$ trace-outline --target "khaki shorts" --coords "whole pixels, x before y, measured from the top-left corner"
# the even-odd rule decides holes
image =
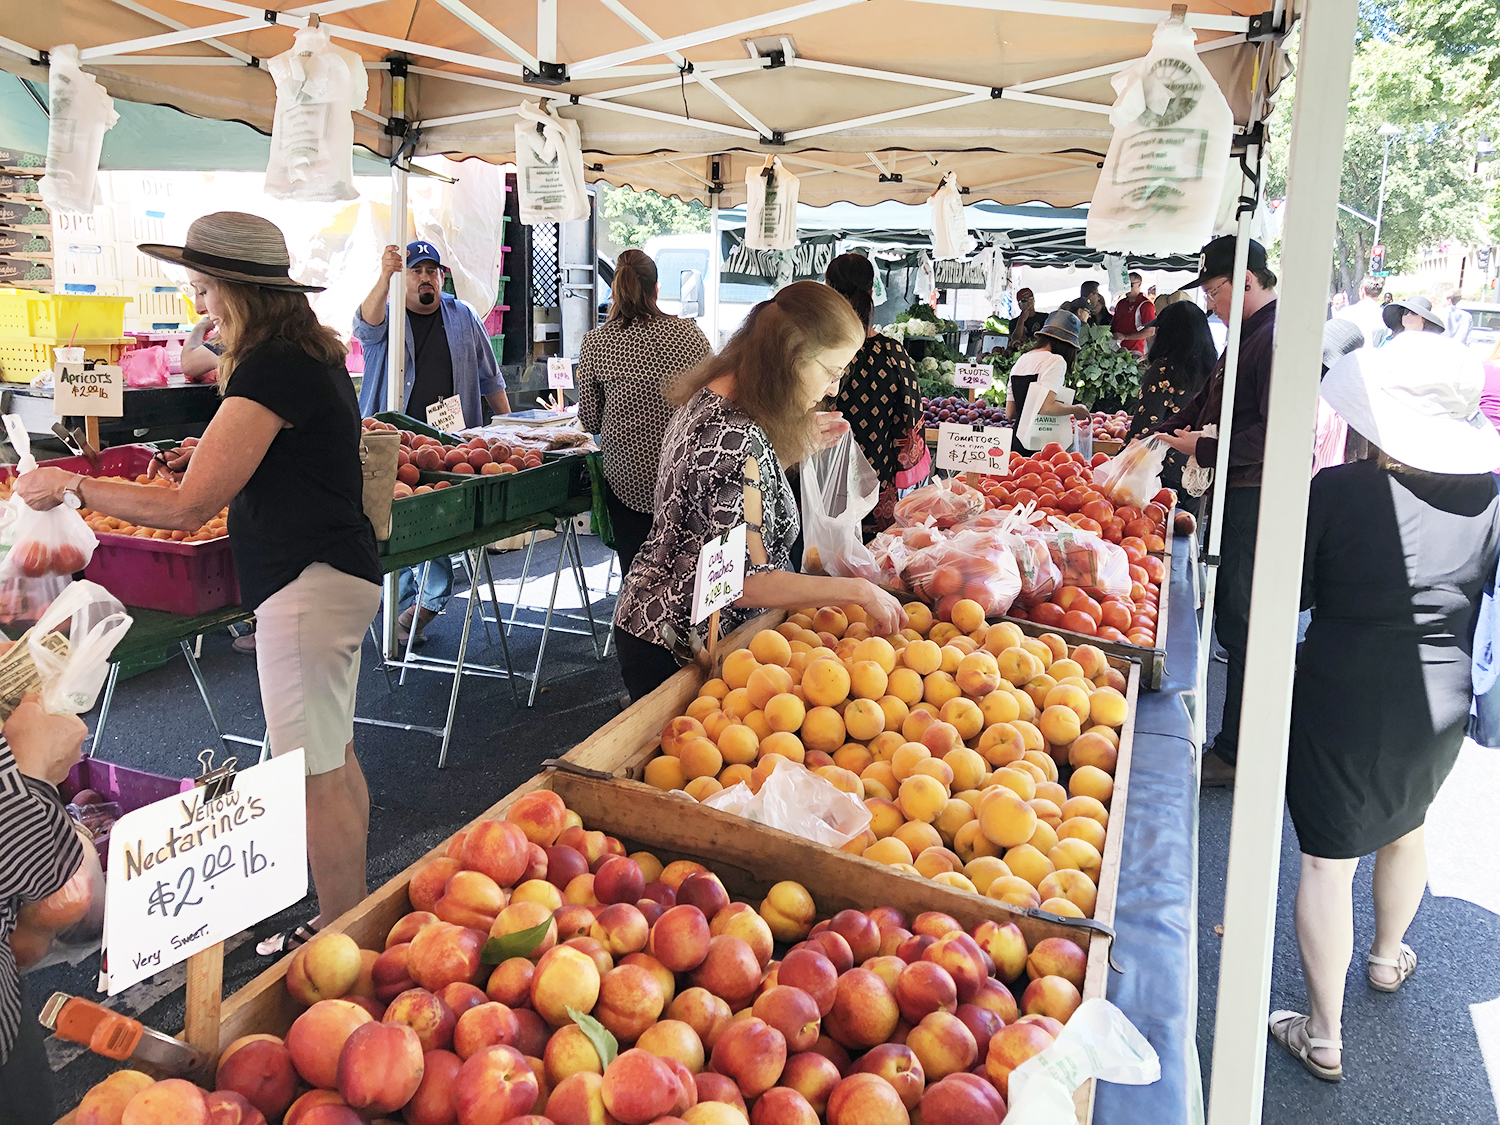
[[[294,581],[265,600],[256,610],[256,661],[271,755],[303,748],[308,776],[326,773],[345,765],[345,747],[351,742],[362,642],[381,602],[381,586],[320,563],[312,563]]]

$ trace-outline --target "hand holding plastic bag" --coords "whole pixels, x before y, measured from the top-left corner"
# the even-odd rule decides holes
[[[93,707],[108,671],[111,654],[133,622],[121,603],[102,587],[89,581],[75,581],[56,598],[27,636],[28,649],[40,680],[40,692],[43,708],[51,714],[82,714]],[[62,652],[48,639],[51,633],[67,631],[67,646]]]
[[[1160,474],[1167,452],[1165,444],[1152,436],[1133,440],[1115,457],[1094,470],[1093,479],[1095,487],[1116,505],[1132,505],[1143,508],[1151,502],[1162,486]]]
[[[880,480],[847,430],[834,444],[803,460],[801,468],[801,496],[804,545],[803,571],[807,573],[822,573],[839,577],[860,577],[876,583],[882,578],[873,553],[863,542],[862,522],[879,500]]]
[[[1008,1083],[1009,1099],[1005,1125],[1073,1125],[1077,1119],[1072,1092],[1087,1079],[1135,1085],[1148,1085],[1160,1079],[1160,1061],[1154,1049],[1116,1006],[1097,997],[1083,1002],[1074,1012],[1054,1044],[1010,1072]]]
[[[30,508],[18,494],[9,501],[15,513],[16,524],[13,545],[0,568],[0,579],[11,576],[38,578],[49,575],[67,576],[84,569],[91,559],[98,542],[94,533],[75,510],[62,505],[43,511]],[[37,463],[30,450],[28,431],[18,415],[4,415],[4,422],[10,440],[19,455],[18,477],[36,468]]]
[[[799,764],[782,760],[754,795],[744,783],[738,783],[707,798],[703,804],[832,847],[840,847],[864,831],[871,822],[871,814],[863,803]]]

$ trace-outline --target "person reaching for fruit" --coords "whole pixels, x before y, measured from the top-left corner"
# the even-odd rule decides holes
[[[244,604],[257,616],[256,660],[271,754],[305,749],[307,773],[308,853],[322,919],[332,920],[366,895],[367,788],[353,749],[353,713],[363,637],[381,602],[381,574],[373,529],[363,510],[359,411],[337,334],[319,323],[305,295],[318,289],[296,283],[289,275],[290,259],[281,231],[264,218],[222,211],[194,221],[182,247],[142,244],[141,253],[187,268],[227,346],[217,371],[223,401],[198,445],[186,457],[186,471],[178,488],[83,477],[54,468],[39,468],[18,478],[16,490],[32,508],[51,509],[70,495],[84,508],[146,527],[195,532],[228,503],[228,531]],[[310,937],[316,918],[291,939]]]
[[[1218,359],[1206,314],[1191,302],[1175,302],[1162,310],[1150,323],[1155,333],[1146,356],[1147,367],[1142,376],[1142,393],[1125,440],[1130,441],[1149,433],[1162,421],[1180,411],[1208,380]],[[1161,476],[1163,486],[1182,491],[1182,471],[1197,444],[1195,436],[1189,449],[1186,440],[1173,436],[1163,436],[1162,440],[1173,448],[1162,465]],[[1186,496],[1182,503],[1196,512],[1201,509],[1201,498]]]
[[[721,633],[727,633],[761,609],[821,604],[860,604],[869,613],[872,630],[884,635],[903,628],[907,619],[897,600],[866,580],[793,574],[791,548],[799,533],[799,518],[784,468],[849,431],[840,416],[817,411],[822,400],[836,392],[845,371],[865,341],[865,330],[846,299],[821,282],[801,281],[788,286],[754,308],[722,352],[675,380],[666,397],[680,407],[667,428],[655,493],[656,519],[624,582],[615,613],[615,632],[623,678],[633,699],[642,698],[693,658],[705,639],[706,625],[692,622],[696,564],[704,544],[746,523],[747,555],[742,596],[720,614]]]

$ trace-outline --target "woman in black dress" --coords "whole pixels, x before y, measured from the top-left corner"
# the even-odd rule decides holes
[[[1364,348],[1338,361],[1321,385],[1322,396],[1369,446],[1366,459],[1325,469],[1313,478],[1310,491],[1302,605],[1314,611],[1295,673],[1286,794],[1302,855],[1295,919],[1311,1014],[1272,1012],[1270,1033],[1319,1078],[1341,1080],[1341,1013],[1346,973],[1353,949],[1352,881],[1359,858],[1374,851],[1375,936],[1367,958],[1370,987],[1394,993],[1416,968],[1417,954],[1401,941],[1420,904],[1427,877],[1422,825],[1428,808],[1457,758],[1470,717],[1473,625],[1480,596],[1495,571],[1500,538],[1500,501],[1493,472],[1500,464],[1500,436],[1479,409],[1484,377],[1480,363],[1455,341],[1421,331],[1402,335],[1379,350]]]
[[[827,284],[847,299],[864,326],[866,338],[843,379],[834,406],[851,425],[853,437],[880,480],[879,502],[863,523],[866,538],[890,526],[899,488],[910,488],[924,482],[932,464],[921,425],[922,409],[915,365],[902,345],[872,329],[874,266],[865,255],[850,253],[833,258],[825,274]]]
[[[1178,301],[1163,308],[1147,326],[1156,329],[1146,356],[1146,368],[1142,374],[1142,394],[1127,435],[1129,440],[1154,432],[1161,423],[1177,414],[1205,384],[1217,361],[1217,354],[1205,312],[1190,302]],[[1176,450],[1168,450],[1161,474],[1162,484],[1179,492],[1179,505],[1196,510],[1202,499],[1183,495],[1182,474],[1189,456]]]

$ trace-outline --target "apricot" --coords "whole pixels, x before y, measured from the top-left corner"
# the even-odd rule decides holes
[[[742,686],[731,690],[725,697],[721,705],[723,712],[733,718],[741,721],[749,714],[756,709],[749,697],[748,691]]]
[[[714,678],[705,682],[699,690],[699,697],[709,697],[721,702],[728,693],[730,689],[728,684],[720,678]]]
[[[1024,756],[1023,761],[1041,771],[1041,776],[1037,779],[1039,785],[1045,782],[1056,782],[1059,776],[1057,763],[1050,755],[1040,751],[1027,751]]]
[[[906,845],[915,858],[928,848],[941,847],[943,843],[941,836],[932,825],[919,820],[907,820],[891,836]]]
[[[684,742],[690,738],[706,736],[705,726],[698,720],[684,715],[671,719],[662,730],[660,740],[662,753],[676,756]]]
[[[849,738],[864,741],[874,738],[885,730],[886,716],[878,702],[869,698],[858,698],[851,701],[845,711],[842,720]]]
[[[1111,728],[1118,728],[1122,726],[1127,714],[1128,706],[1124,696],[1113,687],[1099,687],[1089,697],[1091,716],[1094,722]]]
[[[1023,687],[1042,672],[1044,668],[1039,658],[1031,651],[1018,645],[1001,651],[996,658],[998,675],[1016,687]]]
[[[779,665],[759,665],[750,674],[745,686],[748,697],[757,709],[763,709],[772,698],[783,693],[790,692],[793,686],[792,677],[786,668]]]
[[[722,677],[731,689],[746,688],[751,674],[760,664],[749,649],[742,649],[728,653],[723,659]]]
[[[878,662],[870,660],[853,662],[849,670],[851,685],[850,691],[852,696],[870,700],[877,700],[886,694],[888,683],[888,675]]]
[[[749,764],[756,761],[760,739],[748,725],[733,723],[724,727],[717,740],[717,748],[726,764],[744,763]]]
[[[908,820],[931,824],[942,810],[949,796],[947,789],[936,779],[922,774],[915,774],[902,782],[898,794],[897,803],[902,813]]]
[[[980,830],[991,843],[1003,848],[1009,848],[1025,844],[1034,833],[1037,820],[1036,812],[1016,793],[1004,787],[997,787],[982,801],[978,815]]]
[[[1113,775],[1116,765],[1118,753],[1115,747],[1106,739],[1100,735],[1086,732],[1080,735],[1068,748],[1068,763],[1076,769],[1085,766],[1094,767],[1108,774]]]
[[[953,625],[964,633],[970,633],[985,626],[984,608],[977,602],[966,598],[954,603],[950,611],[950,619]]]
[[[692,718],[702,724],[707,730],[707,721],[710,716],[721,713],[719,709],[719,701],[711,696],[699,696],[690,702],[685,710],[686,717]]]
[[[1037,796],[1027,802],[1036,812],[1040,822],[1047,825],[1056,833],[1062,822],[1060,808],[1051,800]]]
[[[978,788],[987,772],[987,762],[981,754],[965,746],[953,749],[943,756],[942,761],[948,766],[952,776],[951,787],[956,790],[965,790]]]
[[[1059,841],[1046,856],[1055,869],[1071,868],[1079,870],[1097,885],[1102,867],[1101,852],[1089,842],[1080,838],[1071,837]]]
[[[899,667],[887,676],[887,692],[909,708],[921,702],[924,685],[921,674],[910,667]]]
[[[647,785],[663,790],[674,790],[683,788],[687,780],[680,759],[676,757],[663,754],[650,760],[645,767],[644,779]]]
[[[955,798],[950,798],[944,804],[933,824],[946,843],[951,843],[959,829],[977,817],[975,809],[965,801]]]
[[[1091,680],[1096,680],[1110,670],[1107,659],[1103,651],[1093,645],[1083,644],[1074,648],[1070,654],[1071,659],[1079,665],[1084,676]]]
[[[1109,813],[1101,800],[1092,796],[1084,795],[1075,795],[1066,800],[1061,806],[1061,812],[1065,822],[1075,817],[1085,817],[1095,820],[1101,827],[1108,828]]]
[[[1002,621],[989,626],[985,629],[985,638],[981,646],[993,654],[997,655],[1006,649],[1018,647],[1024,637],[1022,630],[1014,622]]]
[[[1012,874],[1002,859],[996,856],[977,856],[964,866],[963,872],[975,887],[977,893],[986,894],[989,887],[995,880]]]
[[[801,686],[808,702],[818,706],[831,706],[843,702],[848,697],[851,681],[849,672],[837,659],[820,658],[810,663],[804,673]]]
[[[1069,782],[1069,792],[1073,797],[1084,796],[1093,797],[1102,804],[1107,805],[1114,787],[1113,779],[1102,770],[1094,766],[1083,766],[1075,770]]]
[[[887,694],[876,701],[882,712],[884,719],[884,731],[899,732],[910,712],[906,703],[895,695]]]
[[[1000,847],[992,842],[983,834],[982,826],[977,818],[962,825],[955,833],[952,843],[953,850],[968,864],[978,857],[998,857],[1001,853]]]
[[[1093,881],[1080,869],[1059,867],[1043,879],[1037,889],[1045,904],[1048,900],[1063,899],[1075,907],[1083,917],[1092,917],[1097,900],[1097,889]]]
[[[1046,822],[1039,817],[1038,823],[1032,836],[1027,843],[1043,855],[1047,855],[1057,844],[1058,840],[1055,830]]]
[[[1080,721],[1076,711],[1070,707],[1062,705],[1046,706],[1040,715],[1037,726],[1043,737],[1052,745],[1067,746],[1078,738],[1081,732]]]
[[[762,666],[775,665],[784,668],[790,663],[791,651],[788,638],[775,630],[763,630],[752,637],[748,647],[751,654]]]
[[[1056,706],[1064,706],[1073,710],[1077,716],[1080,730],[1089,721],[1090,705],[1090,697],[1086,692],[1075,686],[1060,683],[1046,694],[1043,702],[1044,712]]]
[[[909,643],[902,651],[902,660],[905,667],[923,677],[939,670],[942,663],[942,656],[940,646],[931,640],[920,640]]]
[[[951,674],[941,670],[929,674],[924,678],[923,699],[939,709],[949,701],[959,697],[961,693]]]
[[[902,605],[908,617],[909,628],[924,636],[930,631],[934,624],[935,620],[929,607],[919,602],[912,602]]]
[[[1017,794],[1024,802],[1035,798],[1036,782],[1029,773],[1019,768],[1019,764],[998,769],[990,775],[990,784],[1002,786]]]
[[[905,818],[896,802],[890,798],[867,797],[864,803],[872,818],[869,827],[879,840],[891,835],[904,824]]]
[[[705,776],[692,779],[683,786],[683,792],[694,799],[701,802],[724,788],[722,784],[714,777]]]
[[[902,864],[910,865],[913,861],[912,853],[906,845],[893,836],[888,836],[867,847],[863,853],[864,858],[887,865]]]

